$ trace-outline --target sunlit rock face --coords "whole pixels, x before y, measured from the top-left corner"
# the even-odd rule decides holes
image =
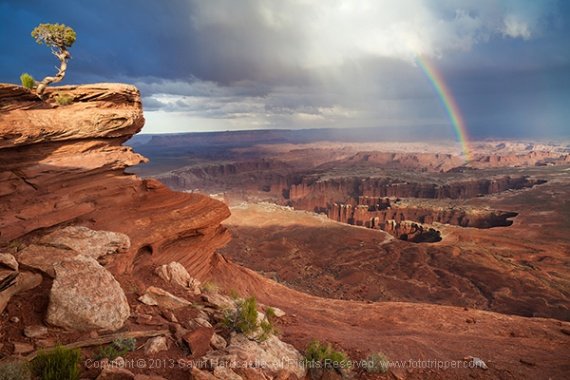
[[[192,268],[191,275],[199,277],[208,271],[210,259],[215,249],[228,241],[229,235],[219,223],[229,216],[229,209],[222,203],[202,195],[175,193],[154,179],[144,180],[124,172],[124,168],[148,161],[143,157],[122,144],[140,130],[144,124],[142,105],[139,91],[133,86],[121,84],[99,84],[48,88],[46,102],[19,86],[0,84],[0,243],[7,243],[33,232],[71,223],[95,229],[125,233],[131,240],[131,248],[108,265],[114,273],[129,272],[146,265],[164,264],[175,261]],[[70,104],[62,105],[56,100],[64,96],[72,100]]]

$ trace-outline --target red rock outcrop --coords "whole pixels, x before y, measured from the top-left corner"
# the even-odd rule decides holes
[[[0,88],[0,246],[16,239],[26,238],[31,233],[70,223],[81,225],[97,230],[107,230],[125,233],[130,237],[132,245],[127,254],[122,255],[110,264],[109,268],[116,273],[133,271],[142,266],[162,264],[176,261],[193,268],[192,275],[199,276],[207,271],[210,257],[215,249],[225,244],[230,237],[219,223],[230,215],[228,208],[222,203],[202,195],[173,192],[156,180],[144,180],[124,172],[125,168],[147,160],[122,144],[140,130],[144,123],[140,94],[133,85],[103,84],[58,87],[47,90],[48,99],[44,102],[20,86],[2,84]],[[70,105],[59,105],[54,99],[62,93],[74,99]]]

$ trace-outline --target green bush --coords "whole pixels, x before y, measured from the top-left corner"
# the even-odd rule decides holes
[[[249,336],[259,332],[256,340],[263,341],[268,339],[271,334],[275,333],[275,330],[269,317],[266,315],[262,321],[258,322],[257,302],[255,297],[250,297],[243,300],[238,300],[237,303],[236,309],[231,311],[226,312],[223,322],[226,327],[236,332]]]
[[[72,103],[74,99],[72,96],[65,94],[57,94],[55,97],[56,102],[61,106],[63,106],[68,105]]]
[[[28,363],[19,361],[14,361],[0,364],[0,380],[31,380],[31,372]]]
[[[20,77],[21,82],[22,86],[28,89],[33,89],[35,85],[35,81],[33,77],[29,74],[27,73],[23,73]]]
[[[41,351],[32,362],[32,370],[37,377],[42,380],[78,380],[80,372],[79,366],[80,356],[80,349],[69,349],[59,346],[54,349],[49,351]]]
[[[330,343],[322,343],[316,340],[310,342],[305,350],[305,360],[308,364],[309,368],[319,368],[337,369],[346,368],[348,365],[348,358],[345,353],[334,349]]]
[[[247,335],[254,333],[258,326],[257,321],[258,315],[256,298],[250,297],[242,301],[238,301],[236,310],[233,312],[226,313],[224,320],[224,325],[229,328],[239,333]]]
[[[110,344],[106,346],[100,347],[97,354],[95,358],[96,360],[100,360],[106,358],[110,360],[113,360],[119,356],[123,356],[127,353],[136,350],[136,340],[133,338],[129,338],[127,339],[118,339],[114,341]]]
[[[379,353],[374,353],[369,355],[366,360],[364,365],[365,369],[368,373],[386,373],[389,368],[389,361],[386,355],[382,353],[378,352]]]

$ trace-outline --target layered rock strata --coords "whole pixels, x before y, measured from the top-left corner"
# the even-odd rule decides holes
[[[225,244],[230,237],[219,223],[229,216],[229,209],[222,203],[202,195],[175,193],[156,180],[144,180],[124,172],[127,167],[145,162],[146,159],[122,144],[140,130],[144,123],[140,94],[134,86],[114,84],[101,84],[59,87],[48,90],[46,102],[19,86],[2,84],[0,88],[0,245],[26,237],[31,233],[72,223],[96,230],[106,230],[124,233],[131,238],[131,246],[126,253],[110,263],[109,268],[116,273],[131,272],[141,266],[163,264],[176,261],[193,268],[192,274],[199,277],[208,271],[210,257],[215,249]],[[55,99],[63,93],[73,99],[70,105],[59,105]]]

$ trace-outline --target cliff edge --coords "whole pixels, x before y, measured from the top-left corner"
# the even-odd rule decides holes
[[[192,274],[198,277],[206,273],[210,257],[216,249],[228,241],[229,235],[219,223],[231,214],[223,203],[202,195],[173,192],[156,180],[145,180],[124,172],[125,168],[147,161],[144,157],[121,145],[142,129],[144,122],[140,93],[134,86],[118,84],[100,84],[56,87],[47,90],[47,101],[42,101],[22,87],[8,84],[0,84],[0,245],[28,236],[33,232],[69,224],[80,225],[97,230],[110,230],[127,234],[131,240],[130,250],[108,266],[116,274],[132,272],[144,266],[154,266],[174,261],[193,268]]]

